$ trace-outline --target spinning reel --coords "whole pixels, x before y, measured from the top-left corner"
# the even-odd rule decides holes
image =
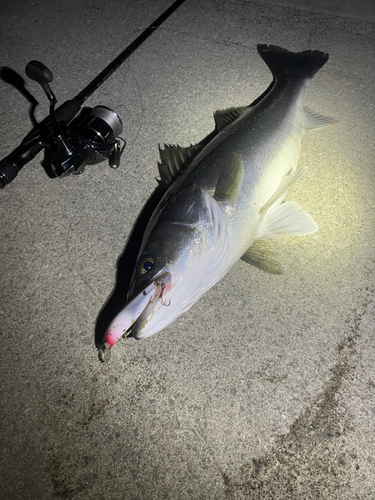
[[[21,93],[31,104],[29,114],[33,128],[16,149],[0,162],[0,189],[12,182],[22,168],[41,151],[46,150],[43,165],[50,177],[63,177],[69,175],[82,173],[87,165],[100,163],[107,160],[112,168],[117,168],[120,163],[120,159],[126,144],[125,140],[119,137],[123,129],[122,121],[116,112],[104,106],[96,106],[79,121],[79,117],[75,118],[78,114],[84,101],[145,41],[185,0],[177,0],[144,31],[111,63],[88,85],[74,98],[65,102],[55,110],[57,100],[49,85],[53,78],[51,71],[43,64],[37,61],[32,61],[26,65],[26,75],[31,79],[39,83],[50,101],[50,112],[48,117],[38,123],[35,117],[35,109],[38,103],[25,87],[24,79],[9,67],[1,68],[0,75],[1,79],[17,88]]]
[[[111,167],[115,168],[119,166],[121,155],[125,146],[125,140],[122,150],[120,146],[120,142],[117,138],[123,129],[122,121],[114,111],[104,106],[96,106],[78,127],[64,127],[64,122],[61,127],[55,115],[56,99],[49,85],[53,78],[51,71],[39,61],[31,61],[26,67],[26,73],[29,78],[38,82],[42,87],[50,102],[50,111],[51,125],[49,129],[50,135],[45,138],[45,157],[50,159],[51,168],[56,177],[82,173],[86,165],[99,163],[108,159]]]
[[[38,101],[25,89],[23,79],[15,72],[8,68],[2,68],[1,73],[2,79],[16,87],[28,100],[31,104],[29,115],[34,128],[26,137],[14,152],[0,162],[0,187],[2,188],[14,179],[22,167],[44,148],[45,152],[43,164],[51,177],[61,177],[69,175],[82,173],[86,165],[95,164],[108,160],[111,167],[115,168],[119,167],[121,155],[125,147],[125,141],[118,137],[123,129],[122,121],[114,111],[104,106],[97,106],[78,124],[70,121],[81,107],[74,100],[66,102],[60,109],[54,110],[57,100],[49,85],[53,78],[51,71],[43,64],[37,61],[30,61],[26,67],[26,75],[31,79],[39,83],[50,101],[50,115],[38,125],[34,114]],[[122,148],[119,138],[124,142]]]

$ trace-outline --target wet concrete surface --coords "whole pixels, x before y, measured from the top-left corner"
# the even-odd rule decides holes
[[[1,227],[0,335],[1,340],[0,499],[220,499],[374,499],[375,394],[374,217],[374,10],[371,2],[215,1],[188,0],[174,13],[85,104],[110,106],[122,117],[127,144],[120,169],[112,170],[105,163],[88,167],[82,176],[51,180],[40,165],[40,154],[0,193]],[[188,145],[199,141],[212,131],[214,110],[249,104],[269,86],[271,75],[256,51],[256,43],[270,43],[294,50],[317,49],[330,53],[330,60],[311,83],[305,103],[318,112],[341,119],[337,125],[305,136],[300,162],[310,169],[286,197],[301,204],[319,225],[319,231],[311,236],[275,241],[272,245],[284,270],[282,276],[269,275],[240,262],[187,313],[159,334],[145,341],[119,340],[107,365],[99,363],[94,338],[123,302],[132,259],[121,258],[139,213],[156,188],[158,143]],[[52,87],[60,103],[74,96],[170,5],[168,1],[104,2],[93,0],[54,2],[3,2],[0,22],[2,37],[1,65],[12,67],[22,75],[28,60],[42,60],[54,73]],[[2,111],[0,157],[7,155],[29,131],[26,101],[11,87],[0,81]],[[48,113],[48,101],[35,83],[27,85],[40,101],[39,120]]]

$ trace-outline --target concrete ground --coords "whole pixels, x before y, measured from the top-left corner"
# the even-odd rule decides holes
[[[85,104],[110,106],[122,117],[127,145],[119,170],[113,170],[105,163],[88,167],[82,176],[50,180],[36,157],[1,194],[1,274],[0,333],[1,337],[0,498],[8,500],[67,498],[108,500],[191,499],[375,499],[375,450],[374,161],[374,71],[375,9],[372,1],[187,0]],[[136,219],[156,187],[158,143],[191,144],[199,141],[213,130],[213,110],[249,104],[268,87],[272,77],[255,49],[258,42],[280,45],[292,50],[317,49],[330,53],[330,60],[311,83],[305,103],[318,112],[341,119],[337,125],[306,136],[299,164],[309,166],[308,172],[287,195],[311,214],[321,229],[313,235],[276,241],[272,244],[284,269],[281,276],[269,275],[240,262],[187,313],[159,334],[145,341],[119,340],[108,363],[100,364],[94,342],[124,301],[132,260],[122,256]],[[141,1],[1,0],[1,63],[23,74],[27,61],[42,60],[54,73],[52,87],[60,103],[74,96],[171,4],[173,0]],[[26,100],[12,87],[1,82],[0,158],[10,153],[29,130]],[[48,101],[36,83],[28,81],[28,87],[39,99],[38,119],[48,114]]]

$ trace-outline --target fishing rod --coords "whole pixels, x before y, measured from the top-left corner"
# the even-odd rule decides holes
[[[115,111],[105,106],[97,106],[77,124],[77,117],[83,104],[124,62],[185,0],[177,0],[149,26],[97,76],[80,92],[72,99],[65,102],[55,110],[57,100],[49,84],[53,81],[53,74],[45,65],[38,61],[32,61],[27,64],[25,71],[28,77],[40,84],[50,103],[49,115],[38,124],[35,115],[35,109],[39,102],[26,89],[24,79],[11,68],[1,67],[0,76],[3,81],[15,87],[30,103],[29,115],[33,128],[14,151],[0,161],[0,190],[15,179],[21,169],[44,149],[44,166],[51,177],[63,177],[82,173],[87,165],[94,164],[107,160],[112,168],[117,168],[120,164],[120,159],[126,145],[125,139],[120,138],[123,128],[122,120]]]

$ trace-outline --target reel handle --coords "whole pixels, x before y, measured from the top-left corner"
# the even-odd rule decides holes
[[[30,79],[35,81],[41,85],[43,89],[50,101],[56,100],[56,99],[49,85],[49,84],[53,79],[53,75],[51,71],[42,63],[38,61],[34,60],[28,63],[25,69],[26,74]]]

